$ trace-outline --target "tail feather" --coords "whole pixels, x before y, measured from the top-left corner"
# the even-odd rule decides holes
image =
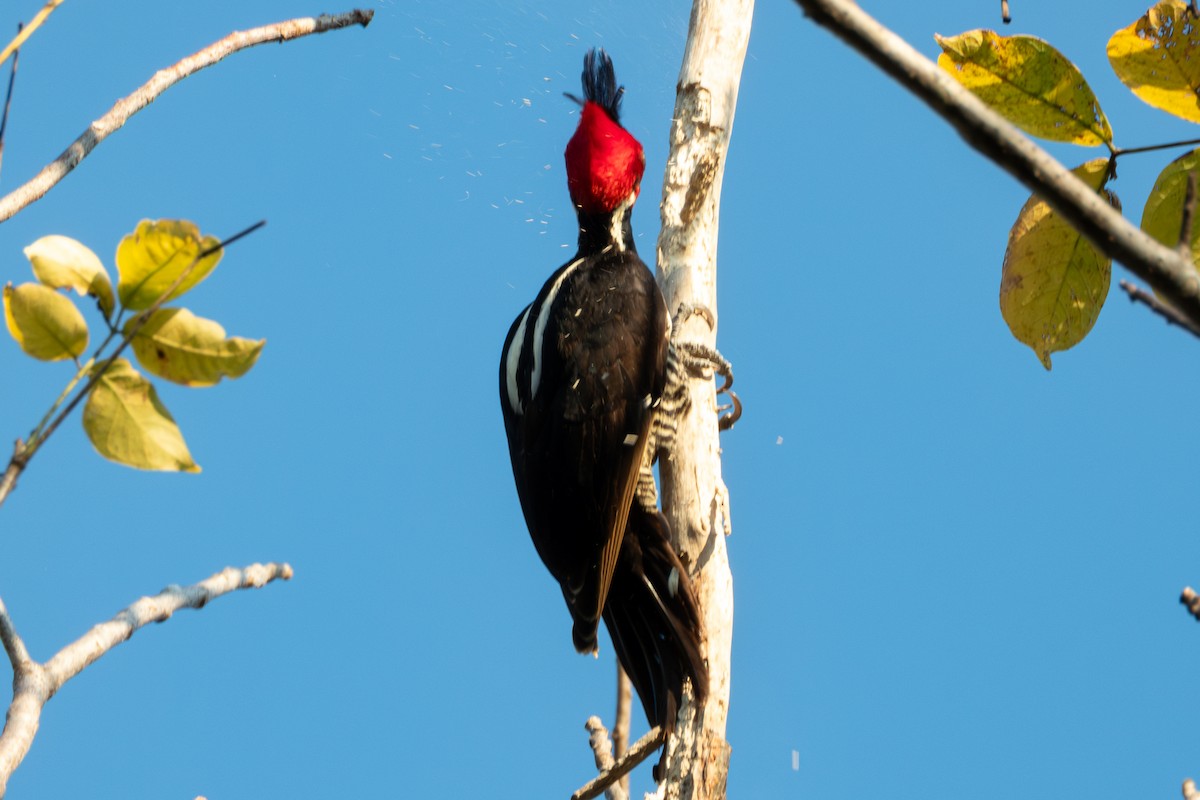
[[[669,733],[673,730],[685,679],[690,679],[696,700],[703,703],[708,691],[707,668],[701,656],[702,631],[697,600],[685,569],[671,546],[668,523],[661,513],[648,511],[635,502],[629,515],[618,563],[603,614],[619,660],[637,692],[651,726],[660,725]],[[655,770],[655,780],[661,779],[662,760]]]

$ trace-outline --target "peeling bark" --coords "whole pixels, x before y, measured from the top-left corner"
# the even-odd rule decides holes
[[[715,346],[717,330],[716,261],[721,183],[753,10],[753,0],[695,0],[680,76],[661,208],[662,224],[657,253],[659,276],[671,313],[677,316],[673,339]],[[709,697],[702,709],[697,709],[690,696],[684,701],[669,748],[666,798],[724,798],[730,748],[724,738],[729,705],[733,594],[725,537],[730,529],[728,494],[721,477],[716,395],[713,381],[693,380],[689,382],[690,408],[679,421],[674,445],[660,460],[663,506],[672,528],[676,546],[695,583],[702,610],[710,682]],[[689,313],[688,309],[703,309],[709,313]]]

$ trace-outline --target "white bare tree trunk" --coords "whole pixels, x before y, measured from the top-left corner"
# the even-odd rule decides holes
[[[716,263],[720,191],[753,9],[753,0],[695,0],[679,82],[661,210],[662,224],[657,253],[659,277],[671,314],[691,308],[701,312],[680,314],[673,339],[715,347],[717,314]],[[675,537],[675,543],[696,584],[706,633],[706,655],[710,677],[709,698],[699,713],[690,699],[684,701],[668,761],[667,798],[724,798],[730,748],[724,737],[729,706],[733,603],[732,581],[724,538],[730,529],[728,494],[721,477],[716,395],[713,381],[692,380],[689,387],[691,407],[679,422],[674,446],[660,462],[663,506]]]

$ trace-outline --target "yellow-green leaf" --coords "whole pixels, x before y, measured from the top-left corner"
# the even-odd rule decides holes
[[[53,289],[70,288],[82,296],[86,294],[95,297],[106,318],[111,318],[115,303],[112,285],[109,276],[102,263],[95,253],[78,241],[62,235],[48,235],[39,239],[24,249],[24,253],[31,263],[34,275],[40,283]]]
[[[1200,40],[1195,19],[1191,19],[1188,4],[1180,0],[1161,0],[1132,24],[1114,33],[1107,45],[1107,53],[1111,66],[1119,78],[1137,97],[1152,106],[1192,122],[1200,122]]]
[[[1047,42],[1030,36],[1003,37],[990,30],[975,30],[951,37],[934,36],[943,51],[937,60],[940,66],[995,111],[1026,132],[1043,138],[1089,146],[1112,143],[1112,130],[1095,96],[1077,67]]]
[[[153,385],[125,359],[117,359],[94,386],[86,401],[83,414],[83,427],[94,447],[104,457],[125,465],[146,470],[199,472],[200,468],[193,461],[179,429],[169,412],[161,403]]]
[[[87,347],[89,336],[87,325],[82,315],[71,300],[51,288],[34,283],[26,283],[14,288],[10,282],[3,290],[5,318],[9,332],[27,354],[41,360],[54,361],[80,356]]]
[[[1173,248],[1179,243],[1184,199],[1189,173],[1200,170],[1200,148],[1175,160],[1160,173],[1147,199],[1141,221],[1141,228],[1161,243]],[[1200,265],[1200,226],[1192,225],[1191,246],[1193,262]]]
[[[154,375],[180,384],[192,386],[212,386],[224,377],[239,378],[255,364],[266,340],[255,341],[237,337],[226,338],[225,329],[216,322],[197,317],[185,308],[158,309],[132,340],[132,347],[140,364]],[[134,317],[126,325],[126,332],[134,325]]]
[[[1051,367],[1050,353],[1068,349],[1083,339],[1094,325],[1109,290],[1111,262],[1036,195],[1027,200],[1010,232],[1008,245],[1004,258],[999,298],[1002,314],[1014,336],[1033,350],[1048,371]],[[1074,174],[1099,191],[1105,182],[1107,159],[1096,159],[1073,169]],[[1104,195],[1119,208],[1115,195],[1105,190]]]
[[[201,236],[197,226],[185,220],[142,220],[135,231],[122,239],[116,251],[116,263],[119,274],[118,295],[123,305],[130,310],[146,309],[159,299],[186,270],[190,270],[180,286],[171,293],[167,300],[181,296],[202,281],[215,267],[223,255],[223,250],[218,249],[198,261],[197,256],[202,252],[220,244],[220,240],[212,236]]]

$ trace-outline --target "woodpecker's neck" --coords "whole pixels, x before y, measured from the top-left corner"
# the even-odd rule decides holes
[[[579,227],[578,252],[580,256],[592,255],[610,247],[619,252],[636,252],[631,225],[631,213],[635,195],[612,212],[589,212],[577,207],[576,209]]]

